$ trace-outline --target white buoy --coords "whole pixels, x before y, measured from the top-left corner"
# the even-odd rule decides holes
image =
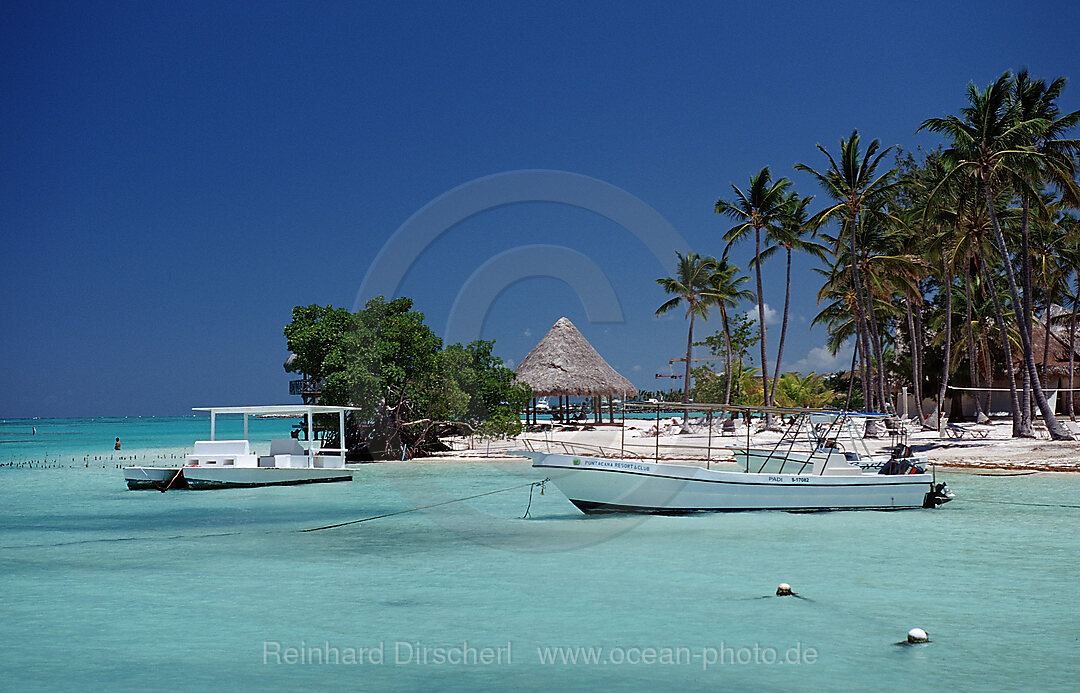
[[[776,596],[789,596],[793,595],[791,587],[788,583],[780,583],[776,591]]]
[[[920,628],[911,628],[907,634],[907,643],[924,643],[929,642],[929,637],[927,632]]]

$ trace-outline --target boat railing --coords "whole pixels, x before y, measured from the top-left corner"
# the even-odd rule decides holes
[[[616,459],[633,459],[711,464],[729,462],[733,459],[730,449],[719,445],[693,445],[664,443],[662,450],[651,444],[632,443],[627,441],[621,445],[602,445],[544,439],[526,438],[517,438],[515,446],[533,452],[539,452]]]
[[[626,458],[645,459],[644,455],[616,447],[555,440],[523,438],[517,439],[529,452],[559,453],[602,458]]]

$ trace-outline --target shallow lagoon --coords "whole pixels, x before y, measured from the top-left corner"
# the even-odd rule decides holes
[[[352,484],[194,492],[129,492],[115,467],[0,468],[0,667],[7,688],[19,690],[67,687],[110,689],[412,689],[422,685],[465,690],[485,686],[548,690],[575,686],[634,691],[654,687],[821,690],[914,687],[1073,690],[1079,677],[1080,614],[1073,594],[1080,563],[1080,510],[1054,505],[1080,505],[1080,475],[999,477],[944,473],[959,499],[937,511],[796,513],[767,512],[669,517],[581,516],[553,486],[533,495],[529,519],[520,519],[529,501],[529,488],[311,534],[295,530],[371,516],[516,485],[540,478],[527,464],[396,463],[360,466]],[[362,664],[276,663],[275,653],[293,647],[326,651],[327,645],[347,660],[349,651],[365,648]],[[542,664],[538,647],[604,648],[600,664]],[[499,651],[500,664],[445,663],[467,649]],[[908,647],[895,645],[913,625],[930,631],[932,644]],[[805,599],[769,597],[781,581],[789,582]],[[781,662],[796,648],[798,663]],[[661,664],[666,651],[679,661]],[[415,661],[426,646],[428,662]]]

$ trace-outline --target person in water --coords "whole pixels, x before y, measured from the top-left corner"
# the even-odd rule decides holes
[[[121,450],[121,442],[119,438],[117,436],[114,448],[116,450]]]

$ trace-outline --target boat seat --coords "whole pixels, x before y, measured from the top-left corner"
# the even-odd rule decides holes
[[[307,454],[302,445],[295,439],[289,437],[284,439],[272,439],[271,442],[269,456],[283,455],[305,455]]]
[[[215,441],[196,441],[193,446],[192,456],[216,456],[239,455],[246,455],[250,454],[249,443],[247,440],[219,440]]]

